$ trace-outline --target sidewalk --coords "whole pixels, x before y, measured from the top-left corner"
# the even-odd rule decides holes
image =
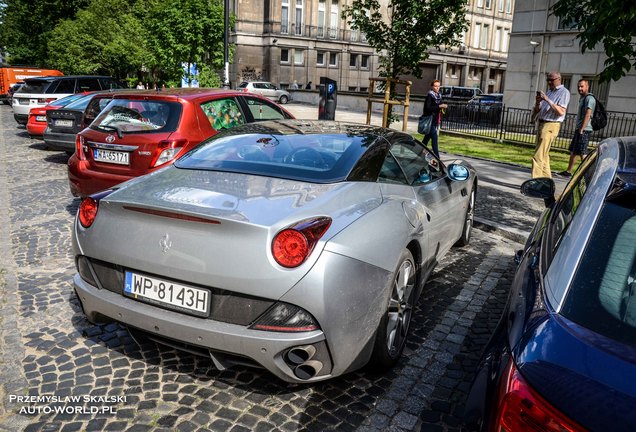
[[[444,153],[440,155],[444,162],[460,159],[467,161],[475,168],[478,174],[479,184],[475,214],[475,226],[483,230],[490,232],[494,231],[507,238],[524,243],[536,221],[545,208],[542,200],[523,196],[519,191],[521,184],[531,178],[530,169],[510,164]],[[291,102],[284,107],[299,119],[317,120],[318,116],[318,106]],[[344,109],[336,109],[335,121],[366,123],[366,112],[361,112]],[[372,112],[371,125],[381,126],[382,121],[381,112]],[[556,192],[561,193],[568,181],[555,176]],[[406,132],[415,133],[417,128],[417,122],[409,118]],[[391,129],[402,130],[402,123],[398,122],[391,125]]]

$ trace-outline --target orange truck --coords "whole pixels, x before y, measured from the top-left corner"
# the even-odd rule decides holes
[[[65,74],[57,70],[26,67],[0,67],[0,101],[7,103],[9,90],[13,85],[22,81],[27,78],[45,76],[61,76]]]

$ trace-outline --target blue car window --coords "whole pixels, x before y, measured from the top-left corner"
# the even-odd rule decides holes
[[[599,220],[592,233],[576,272],[561,312],[563,316],[585,327],[616,341],[636,346],[636,193],[618,203],[606,202],[602,208]]]
[[[567,186],[563,193],[562,198],[558,203],[551,221],[552,221],[549,239],[549,247],[550,255],[545,257],[549,264],[559,246],[565,232],[577,211],[592,179],[595,171],[598,153],[594,152],[589,154],[574,175],[573,179]]]

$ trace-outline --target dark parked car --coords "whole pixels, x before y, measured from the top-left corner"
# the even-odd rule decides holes
[[[129,92],[132,90],[114,90],[106,92],[91,93],[60,108],[46,111],[47,126],[43,134],[43,138],[48,147],[52,149],[65,151],[70,154],[75,150],[76,134],[86,128],[106,106],[113,98],[115,92]]]
[[[554,199],[554,182],[549,178],[530,179],[521,186],[525,195],[544,198],[549,206],[535,226],[523,250],[517,253],[518,267],[503,316],[486,350],[467,402],[467,430],[496,431],[636,431],[636,273],[636,137],[607,139],[584,160],[558,199]]]
[[[258,95],[232,90],[183,88],[160,91],[147,90],[115,95],[113,99],[89,126],[77,135],[75,152],[69,160],[69,180],[72,193],[76,196],[86,196],[128,180],[154,171],[169,164],[205,139],[224,129],[229,129],[242,124],[266,120],[293,118],[284,108]]]
[[[85,97],[89,93],[77,93],[54,101],[49,103],[43,107],[32,108],[29,112],[29,118],[26,127],[30,137],[42,139],[47,126],[47,120],[46,113],[50,110],[54,110],[62,108],[78,99]]]
[[[499,124],[503,110],[503,94],[495,93],[475,96],[466,104],[466,112],[470,122],[480,124]]]

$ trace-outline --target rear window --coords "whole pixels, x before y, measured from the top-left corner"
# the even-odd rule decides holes
[[[130,99],[113,99],[91,125],[90,128],[105,131],[118,131],[124,133],[141,133],[164,132],[171,132],[175,130],[179,122],[182,111],[182,106],[177,102],[140,100]]]
[[[78,98],[67,105],[66,106],[67,109],[72,109],[79,110],[83,111],[88,105],[93,98],[93,96],[91,95],[83,95],[79,98]]]
[[[332,134],[282,135],[253,133],[255,134],[232,135],[232,131],[220,133],[180,158],[174,165],[178,168],[211,170],[263,175],[311,182],[324,183],[344,180],[366,148],[368,137],[343,134]]]
[[[585,327],[614,340],[631,345],[636,347],[636,193],[622,197],[619,202],[606,202],[601,211],[599,222],[593,231],[566,298],[561,312],[563,316]]]
[[[240,89],[246,88],[248,86],[248,82],[243,82],[237,87]]]
[[[35,81],[28,81],[15,93],[44,94],[48,88],[51,87],[52,81],[37,80]]]
[[[85,95],[83,94],[74,94],[56,100],[50,103],[49,105],[60,106],[65,106],[69,104],[78,99],[85,97]]]

